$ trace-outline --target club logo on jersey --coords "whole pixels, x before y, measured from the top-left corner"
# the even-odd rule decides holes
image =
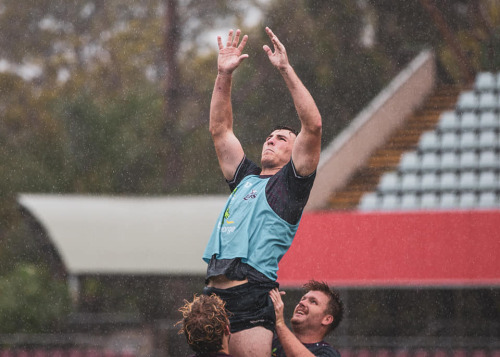
[[[242,199],[246,200],[255,199],[257,195],[258,192],[255,190],[253,190]]]

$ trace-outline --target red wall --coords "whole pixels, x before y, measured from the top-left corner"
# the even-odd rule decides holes
[[[310,279],[322,280],[337,286],[349,286],[462,285],[467,286],[500,285],[500,210],[485,211],[398,213],[336,213],[324,212],[304,214],[296,237],[290,249],[281,261],[277,280],[284,286],[301,285]]]

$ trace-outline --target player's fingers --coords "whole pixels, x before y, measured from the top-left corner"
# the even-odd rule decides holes
[[[268,56],[272,56],[272,51],[269,46],[265,45],[264,44],[263,48],[265,52],[266,52]]]
[[[239,64],[245,59],[249,57],[249,56],[248,54],[244,54],[240,56],[238,61],[238,65]]]
[[[274,46],[275,50],[283,51],[284,47],[283,44],[279,41],[278,37],[274,34],[270,28],[266,27],[266,31]]]
[[[226,44],[226,47],[230,47],[231,45],[233,34],[233,30],[231,30],[233,29],[229,30],[228,36]]]
[[[217,39],[219,50],[222,50],[223,48],[223,46],[221,36],[217,36]]]
[[[275,48],[275,50],[277,50],[281,52],[283,52],[284,47],[283,45],[276,36],[273,36],[272,41]]]
[[[238,48],[241,52],[244,48],[247,42],[248,38],[248,36],[246,35],[244,35],[241,42],[238,47]]]
[[[274,35],[274,34],[270,28],[268,27],[266,27],[265,30],[271,40],[272,38]]]
[[[240,29],[237,29],[233,40],[232,42],[232,46],[234,47],[238,47],[238,44],[241,32]]]

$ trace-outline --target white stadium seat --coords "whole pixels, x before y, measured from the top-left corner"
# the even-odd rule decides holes
[[[404,174],[401,179],[401,190],[407,192],[412,191],[416,191],[420,189],[420,179],[419,175],[415,173],[410,172]]]
[[[434,172],[427,172],[429,173],[424,173],[421,178],[420,185],[420,189],[423,191],[436,190],[436,191],[440,189],[440,175]]]
[[[459,147],[460,139],[460,135],[455,132],[453,132],[449,131],[451,132],[445,132],[443,133],[441,138],[440,149],[444,151],[455,150]]]
[[[398,191],[400,188],[400,178],[398,174],[399,173],[392,171],[394,172],[388,172],[383,175],[381,179],[378,187],[381,191],[385,192],[389,192]]]
[[[474,91],[463,91],[465,92],[460,93],[458,100],[457,106],[457,110],[462,111],[474,111],[478,109],[479,101],[478,97]]]
[[[418,146],[420,147],[422,151],[432,151],[439,150],[441,145],[440,142],[440,136],[436,131],[432,130],[433,131],[428,131],[423,133],[420,138]]]
[[[474,88],[478,91],[482,92],[487,91],[493,91],[498,88],[497,87],[497,77],[495,73],[489,72],[481,72],[476,75],[476,78],[474,84]]]
[[[414,210],[419,208],[419,198],[417,194],[413,192],[409,192],[411,193],[403,193],[402,198],[401,196],[400,208],[403,210]]]
[[[421,208],[426,209],[434,209],[439,208],[439,199],[437,194],[433,192],[424,192],[421,197],[420,204]]]
[[[365,193],[362,197],[359,205],[359,209],[363,211],[370,211],[377,210],[379,207],[379,198],[377,194],[373,192],[369,192],[371,193]]]
[[[462,114],[460,122],[460,130],[463,131],[476,130],[479,126],[479,118],[477,114],[473,112],[466,112]]]
[[[381,198],[381,203],[380,208],[383,210],[397,210],[399,207],[399,198],[397,194],[383,194]]]
[[[460,129],[460,117],[453,111],[445,111],[445,112],[441,114],[438,124],[438,128],[442,131],[454,131]]]
[[[500,188],[500,184],[498,176],[495,171],[491,170],[487,170],[485,171],[481,171],[479,175],[478,184],[478,189],[482,191],[486,191],[493,190],[497,189],[498,191]]]
[[[425,152],[422,156],[421,163],[420,168],[421,166],[421,170],[429,171],[433,171],[439,169],[440,167],[440,156],[435,152]]]
[[[463,209],[469,209],[474,207],[477,206],[477,201],[476,194],[472,192],[462,192],[459,196],[459,207]]]
[[[489,208],[500,207],[500,201],[497,194],[493,191],[487,191],[479,193],[478,206],[481,208]]]
[[[500,149],[500,143],[498,134],[493,130],[484,130],[479,133],[478,142],[478,144],[479,148],[484,149]]]
[[[466,190],[473,190],[477,188],[478,186],[478,178],[477,174],[473,171],[465,171],[460,173],[459,182],[459,189],[463,191]]]
[[[459,158],[459,154],[454,151],[446,151],[448,152],[443,152],[441,155],[440,165],[440,169],[444,171],[449,170],[458,170],[460,166]]]
[[[479,165],[478,160],[478,156],[475,151],[465,151],[460,153],[459,161],[460,163],[460,168],[461,170],[474,169],[478,167]]]
[[[439,204],[440,208],[447,209],[453,208],[457,208],[458,206],[458,198],[456,193],[454,192],[444,192],[440,198]]]
[[[457,190],[459,187],[459,182],[458,175],[453,172],[444,172],[440,177],[440,188],[442,191],[451,190]]]
[[[500,169],[500,161],[499,163],[500,158],[495,150],[484,150],[480,152],[479,157],[478,167],[482,170],[487,169]]]
[[[480,111],[487,110],[495,110],[499,108],[499,101],[498,96],[496,93],[490,92],[484,92],[486,93],[481,93],[479,96],[479,103],[478,107]]]
[[[486,129],[499,129],[500,127],[500,119],[497,113],[496,113],[492,111],[486,111],[481,113],[479,117],[479,127],[481,130]]]
[[[420,157],[417,152],[413,151],[409,151],[411,152],[406,152],[402,155],[401,160],[399,166],[402,172],[409,172],[419,170],[420,166]]]
[[[462,150],[474,149],[478,147],[478,138],[474,131],[467,131],[461,133],[459,141],[459,148]]]

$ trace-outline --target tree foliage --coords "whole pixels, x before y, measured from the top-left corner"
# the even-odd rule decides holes
[[[7,275],[0,277],[0,329],[0,333],[27,332],[54,332],[60,330],[64,325],[65,319],[70,310],[70,300],[66,284],[52,279],[49,273],[33,265],[20,265]]]

